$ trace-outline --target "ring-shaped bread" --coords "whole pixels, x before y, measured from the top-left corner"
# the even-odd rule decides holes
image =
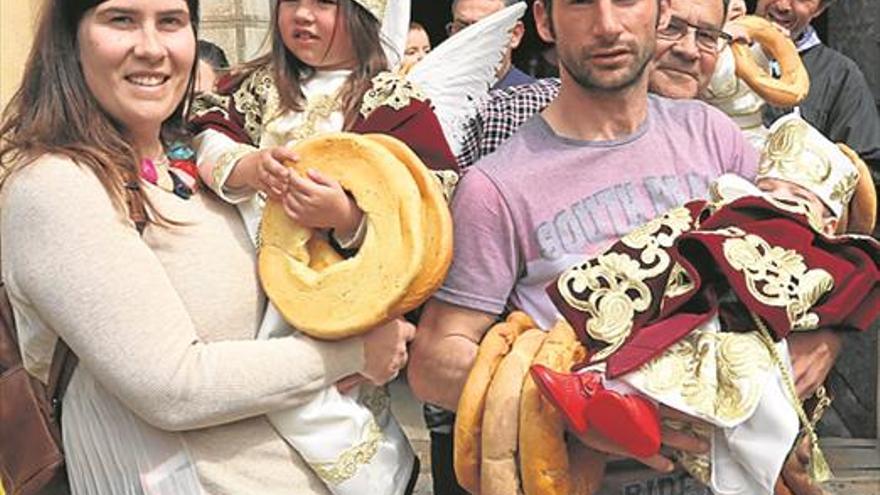
[[[521,493],[517,461],[519,420],[519,405],[524,381],[534,358],[547,334],[538,328],[526,331],[517,338],[511,350],[502,360],[490,383],[486,397],[481,439],[480,488],[480,495],[508,495]]]
[[[286,321],[298,329],[317,338],[333,340],[361,333],[397,315],[393,313],[396,304],[403,298],[421,268],[425,257],[422,195],[408,168],[394,154],[376,140],[349,133],[334,133],[304,140],[293,147],[300,160],[285,164],[303,175],[309,169],[315,169],[339,182],[353,197],[364,213],[367,229],[363,243],[353,257],[316,269],[311,261],[317,255],[316,246],[325,249],[326,243],[311,241],[315,232],[294,222],[285,214],[282,204],[271,200],[266,204],[260,229],[259,271],[263,287]]]
[[[846,218],[845,232],[867,235],[871,235],[876,225],[877,213],[877,192],[870,171],[865,163],[853,149],[842,143],[837,143],[838,147],[852,162],[858,170],[859,176],[847,211]]]
[[[553,404],[544,398],[531,376],[525,379],[520,403],[519,422],[519,461],[524,495],[569,495],[573,493],[570,471],[571,467],[565,435],[566,428],[562,415]],[[586,349],[580,344],[572,327],[564,320],[560,319],[549,332],[535,358],[532,364],[539,364],[558,372],[568,372],[575,363],[582,362],[586,356]]]
[[[526,330],[535,326],[530,318],[519,312],[512,312],[505,321],[491,327],[482,340],[478,352],[463,389],[457,406],[454,429],[454,445],[453,466],[458,484],[471,493],[478,493],[480,488],[480,470],[482,427],[487,393],[492,379],[502,359],[509,353],[517,338]]]
[[[794,107],[806,97],[810,87],[809,76],[793,42],[770,22],[758,16],[748,15],[736,19],[733,23],[743,28],[753,40],[761,44],[779,64],[782,74],[778,80],[757,64],[748,45],[744,43],[733,43],[731,47],[736,63],[736,74],[747,83],[750,88],[769,104],[779,107]]]
[[[424,258],[422,266],[403,297],[391,311],[395,314],[404,314],[416,308],[435,292],[444,280],[452,261],[453,245],[453,226],[450,212],[439,183],[414,152],[401,141],[391,136],[382,134],[368,134],[364,136],[381,144],[392,153],[407,167],[421,194],[423,211],[422,232]]]

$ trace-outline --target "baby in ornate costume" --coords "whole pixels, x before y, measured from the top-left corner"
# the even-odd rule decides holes
[[[790,114],[773,124],[754,185],[734,176],[721,176],[713,187],[714,202],[696,201],[668,212],[631,233],[601,255],[567,270],[547,289],[551,299],[592,353],[574,374],[561,374],[535,366],[531,373],[547,398],[558,407],[576,433],[593,428],[638,456],[656,455],[660,446],[659,403],[703,420],[710,426],[693,432],[711,441],[709,455],[680,457],[683,467],[718,494],[770,494],[801,424],[815,441],[815,434],[796,397],[785,338],[789,333],[828,328],[866,330],[880,313],[880,244],[870,237],[834,232],[871,232],[875,221],[876,194],[866,168],[850,150],[834,145],[801,119]]]

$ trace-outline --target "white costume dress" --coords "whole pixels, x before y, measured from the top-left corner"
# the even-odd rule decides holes
[[[390,410],[390,401],[385,388],[362,385],[348,394],[341,394],[335,386],[319,391],[309,403],[300,407],[269,413],[267,418],[293,448],[297,450],[333,493],[341,495],[383,494],[396,495],[404,493],[412,473],[415,457],[411,446]],[[259,129],[259,147],[291,146],[303,138],[318,134],[343,130],[343,115],[339,107],[339,91],[350,74],[349,70],[319,71],[301,86],[308,104],[302,112],[280,112],[278,96],[269,72],[264,70],[254,76],[263,98],[263,122]],[[242,194],[224,187],[236,161],[254,148],[237,142],[217,131],[205,130],[196,137],[197,159],[202,178],[224,200],[237,205],[253,240],[257,242],[259,224],[265,199],[250,192]],[[296,331],[286,323],[270,301],[258,334],[260,339],[289,335]]]

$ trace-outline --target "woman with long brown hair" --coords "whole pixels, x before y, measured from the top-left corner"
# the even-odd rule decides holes
[[[303,404],[313,393],[358,372],[373,383],[384,383],[402,367],[412,327],[395,321],[348,340],[325,344],[300,336],[253,342],[265,300],[255,276],[253,248],[237,212],[210,195],[197,192],[192,152],[187,149],[182,117],[193,84],[199,0],[46,0],[21,87],[2,115],[0,161],[4,168],[0,205],[3,275],[14,311],[26,369],[45,382],[56,347],[62,340],[79,359],[63,399],[62,427],[68,472],[74,493],[328,493],[322,483],[264,419],[267,412]],[[131,214],[130,205],[146,204],[143,218]]]

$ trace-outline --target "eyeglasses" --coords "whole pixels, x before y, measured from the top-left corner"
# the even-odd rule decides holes
[[[692,28],[695,33],[695,43],[698,50],[708,53],[714,54],[720,51],[724,47],[726,43],[732,40],[732,37],[718,29],[695,25],[677,16],[672,16],[667,25],[659,29],[657,34],[660,38],[676,42],[681,40],[690,33]]]
[[[454,21],[447,23],[445,27],[446,29],[447,35],[451,36],[456,33],[462,30],[471,25],[477,21],[469,21],[454,20]]]

